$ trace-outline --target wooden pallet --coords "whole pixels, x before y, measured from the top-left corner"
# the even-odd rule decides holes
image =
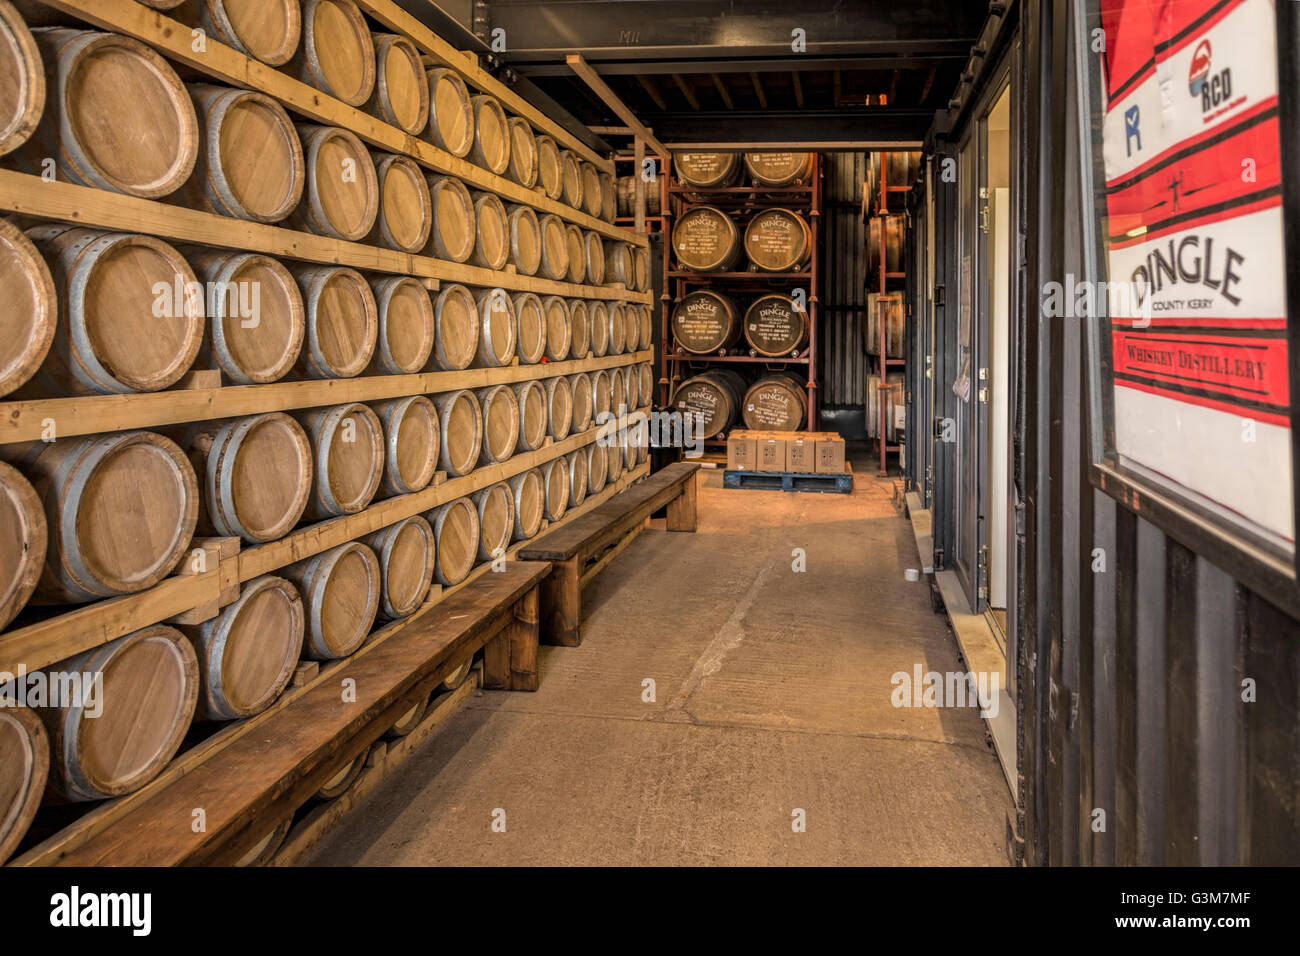
[[[783,473],[725,470],[723,474],[723,488],[732,488],[758,490],[775,490],[789,492],[813,492],[847,494],[852,493],[854,482],[851,466],[847,464],[844,474]]]

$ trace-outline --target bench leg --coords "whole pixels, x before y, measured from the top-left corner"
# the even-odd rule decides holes
[[[537,664],[539,601],[538,589],[534,588],[517,602],[513,610],[513,620],[484,646],[484,663],[483,686],[488,689],[523,691],[535,691],[538,685]]]
[[[696,485],[698,472],[693,475],[683,485],[681,494],[667,504],[667,531],[694,532],[697,526],[697,496]]]
[[[551,574],[541,583],[542,641],[548,644],[567,646],[579,646],[581,639],[580,627],[581,619],[581,591],[580,568],[577,557],[561,562],[553,562]]]

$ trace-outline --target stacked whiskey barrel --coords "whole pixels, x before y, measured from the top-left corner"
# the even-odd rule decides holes
[[[569,463],[595,441],[593,371],[649,375],[638,354],[649,280],[635,266],[645,244],[614,230],[613,180],[576,143],[540,132],[550,121],[507,113],[509,97],[471,90],[455,70],[429,67],[417,42],[365,17],[353,0],[149,1],[160,12],[135,37],[104,31],[35,0],[0,0],[0,63],[13,88],[0,106],[0,176],[26,175],[24,209],[40,213],[48,195],[76,186],[103,194],[90,226],[58,219],[0,219],[0,414],[21,424],[19,407],[48,424],[0,447],[0,628],[15,659],[53,675],[85,675],[87,696],[0,710],[0,863],[16,849],[42,798],[82,803],[132,793],[156,777],[177,753],[192,725],[249,718],[275,705],[302,660],[328,661],[354,654],[379,625],[418,613],[437,584],[454,587],[512,543],[585,501],[590,485],[573,483]],[[313,86],[313,116],[368,114],[395,151],[383,151],[344,125],[301,121],[299,86],[269,72],[266,90],[233,88],[169,63],[169,37],[191,31]],[[253,550],[260,573],[238,581],[216,604],[149,621],[151,592],[211,572],[226,543]],[[59,661],[25,641],[25,626],[40,619],[78,653]],[[544,479],[521,494],[506,481],[479,490],[475,470],[502,466]],[[353,539],[322,550],[309,526],[352,519]],[[242,249],[242,222],[275,227],[274,249]],[[403,271],[428,259],[462,270],[441,285]],[[169,389],[179,397],[151,418],[134,403]],[[126,633],[96,602],[114,598],[135,629]],[[61,626],[71,605],[86,605],[86,624]],[[522,291],[530,276],[550,283],[545,295]],[[168,236],[212,236],[212,244],[183,244]],[[160,200],[145,217],[124,202]],[[188,388],[207,389],[203,403],[185,399]],[[519,382],[515,360],[537,374]],[[235,386],[264,390],[236,399]]]

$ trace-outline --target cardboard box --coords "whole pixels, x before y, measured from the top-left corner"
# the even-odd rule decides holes
[[[727,442],[727,470],[752,471],[757,470],[757,433],[744,430],[738,430],[730,433]]]
[[[802,434],[797,437],[792,437],[787,440],[786,447],[787,471],[795,473],[813,473],[816,469],[816,438],[809,434]]]
[[[827,433],[818,433],[816,440],[816,472],[822,474],[843,474],[845,470],[845,443],[840,436]]]
[[[787,472],[786,439],[779,433],[761,433],[757,439],[758,471],[763,472]]]

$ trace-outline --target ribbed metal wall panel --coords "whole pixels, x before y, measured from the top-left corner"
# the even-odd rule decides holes
[[[819,346],[818,379],[822,406],[863,406],[867,368],[863,342],[863,333],[866,304],[865,274],[866,256],[866,227],[861,218],[862,185],[867,175],[867,153],[830,153],[826,157],[824,242],[822,251],[821,302],[821,340]]]

